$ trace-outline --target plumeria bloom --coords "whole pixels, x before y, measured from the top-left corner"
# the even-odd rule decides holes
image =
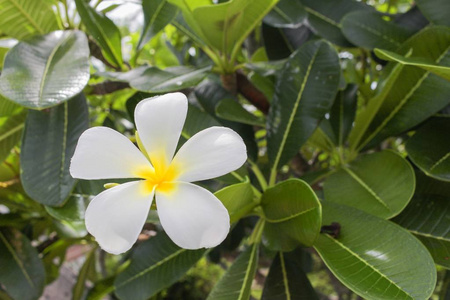
[[[80,136],[70,167],[71,175],[75,178],[92,180],[97,179],[135,178],[139,180],[125,183],[103,191],[90,202],[85,215],[86,228],[96,239],[103,250],[117,255],[129,250],[136,241],[147,218],[154,197],[159,217],[162,226],[174,243],[183,248],[193,249],[214,247],[222,242],[228,234],[230,225],[228,212],[221,202],[210,192],[192,182],[214,178],[238,169],[247,159],[246,148],[242,138],[233,130],[223,127],[211,127],[196,134],[191,138],[175,153],[178,142],[186,117],[188,104],[185,96],[179,92],[143,100],[136,106],[135,119],[141,151],[126,137],[114,130],[104,127],[94,127],[87,130]]]

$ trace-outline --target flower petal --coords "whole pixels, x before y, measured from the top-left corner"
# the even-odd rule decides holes
[[[94,127],[85,131],[80,137],[71,161],[70,170],[72,177],[83,179],[100,179],[123,178],[137,178],[136,171],[147,167],[152,168],[151,164],[133,143],[127,138],[118,132],[106,127]]]
[[[122,184],[113,188],[104,191],[98,195],[90,202],[85,215],[85,222],[88,232],[94,236],[103,250],[113,254],[119,254],[129,250],[136,241],[140,233],[147,218],[154,194],[154,191],[149,192],[144,181],[135,181]]]
[[[186,118],[187,110],[187,99],[185,95],[181,93],[171,93],[151,98],[139,102],[135,110],[135,116],[136,126],[141,140],[149,156],[152,163],[156,169],[161,168],[166,168],[172,159]]]
[[[179,150],[174,158],[173,163],[176,168],[180,170],[180,174],[177,180],[190,182],[214,178],[228,173],[237,169],[243,165],[247,158],[246,147],[241,137],[234,131],[225,127],[211,127],[196,134],[185,143]]]
[[[156,200],[159,218],[162,226],[172,241],[180,247],[187,249],[194,249],[215,247],[223,241],[229,232],[230,224],[228,212],[221,202],[212,193],[205,189],[194,184],[181,182],[174,182],[174,189],[169,192],[163,192],[156,190]]]

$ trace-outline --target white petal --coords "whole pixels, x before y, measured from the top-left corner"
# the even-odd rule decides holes
[[[85,131],[80,137],[71,161],[70,170],[72,177],[83,179],[99,179],[122,178],[137,178],[136,171],[146,167],[152,168],[151,164],[133,143],[127,138],[118,132],[106,127],[94,127]]]
[[[93,235],[103,250],[113,254],[119,254],[129,250],[136,241],[140,233],[147,218],[154,194],[154,191],[147,191],[145,181],[135,181],[122,184],[113,188],[106,190],[98,195],[90,202],[85,215],[85,220],[87,231]]]
[[[156,190],[156,201],[159,218],[162,226],[172,241],[180,247],[187,249],[194,249],[215,247],[225,239],[229,231],[230,225],[228,212],[221,202],[209,191],[194,184],[181,182],[176,182],[174,190],[167,192],[163,192]]]
[[[237,169],[243,165],[247,158],[246,147],[242,139],[237,133],[230,129],[225,127],[211,127],[196,134],[183,145],[177,153],[173,161],[174,166],[178,169],[181,174],[177,180],[190,182],[214,178],[228,173]]]
[[[181,93],[170,93],[164,95],[147,99],[139,102],[135,110],[135,116],[136,126],[141,140],[149,156],[152,163],[156,169],[167,167],[172,159],[186,118],[187,110],[187,99],[185,95]]]

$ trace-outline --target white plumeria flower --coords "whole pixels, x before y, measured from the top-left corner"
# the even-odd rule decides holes
[[[209,248],[220,244],[228,234],[230,225],[228,212],[221,202],[209,191],[191,182],[214,178],[228,173],[239,168],[247,159],[246,148],[242,138],[233,130],[223,127],[211,127],[196,134],[185,143],[174,156],[177,145],[187,113],[187,99],[182,93],[173,93],[143,100],[136,106],[135,119],[138,135],[144,148],[142,152],[126,137],[114,130],[104,127],[94,127],[87,130],[81,135],[71,162],[70,173],[75,178],[92,180],[97,179],[134,178],[144,179],[118,185],[99,194],[90,203],[86,211],[85,220],[87,229],[96,239],[102,249],[115,255],[129,250],[136,241],[145,222],[154,197],[156,201],[159,218],[162,226],[172,241],[180,247],[187,249]]]

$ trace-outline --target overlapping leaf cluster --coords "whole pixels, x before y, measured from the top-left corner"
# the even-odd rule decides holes
[[[110,293],[121,299],[147,299],[160,296],[203,258],[229,266],[210,292],[208,299],[250,299],[251,295],[265,299],[318,299],[318,284],[305,276],[312,257],[320,257],[328,269],[349,289],[365,299],[428,299],[435,290],[438,271],[450,269],[450,8],[448,0],[384,1],[323,0],[235,0],[214,2],[209,0],[143,0],[139,7],[145,23],[138,33],[131,33],[108,17],[109,12],[121,9],[121,5],[101,5],[103,1],[67,0],[0,0],[0,95],[0,299],[38,299],[46,286],[58,277],[68,249],[82,245],[88,250],[72,291],[74,299],[99,299]],[[68,169],[79,135],[90,126],[103,125],[124,132],[135,142],[133,112],[140,99],[178,90],[190,96],[189,109],[181,143],[199,131],[215,125],[228,126],[240,134],[246,143],[249,159],[244,167],[214,181],[200,183],[215,193],[229,211],[233,229],[225,242],[212,250],[187,250],[178,248],[162,231],[155,215],[151,212],[139,243],[120,259],[101,252],[84,227],[84,210],[90,199],[103,190],[106,182],[73,180]],[[271,262],[264,284],[259,280],[259,294],[252,281]],[[448,273],[438,284],[443,298],[450,281]]]

